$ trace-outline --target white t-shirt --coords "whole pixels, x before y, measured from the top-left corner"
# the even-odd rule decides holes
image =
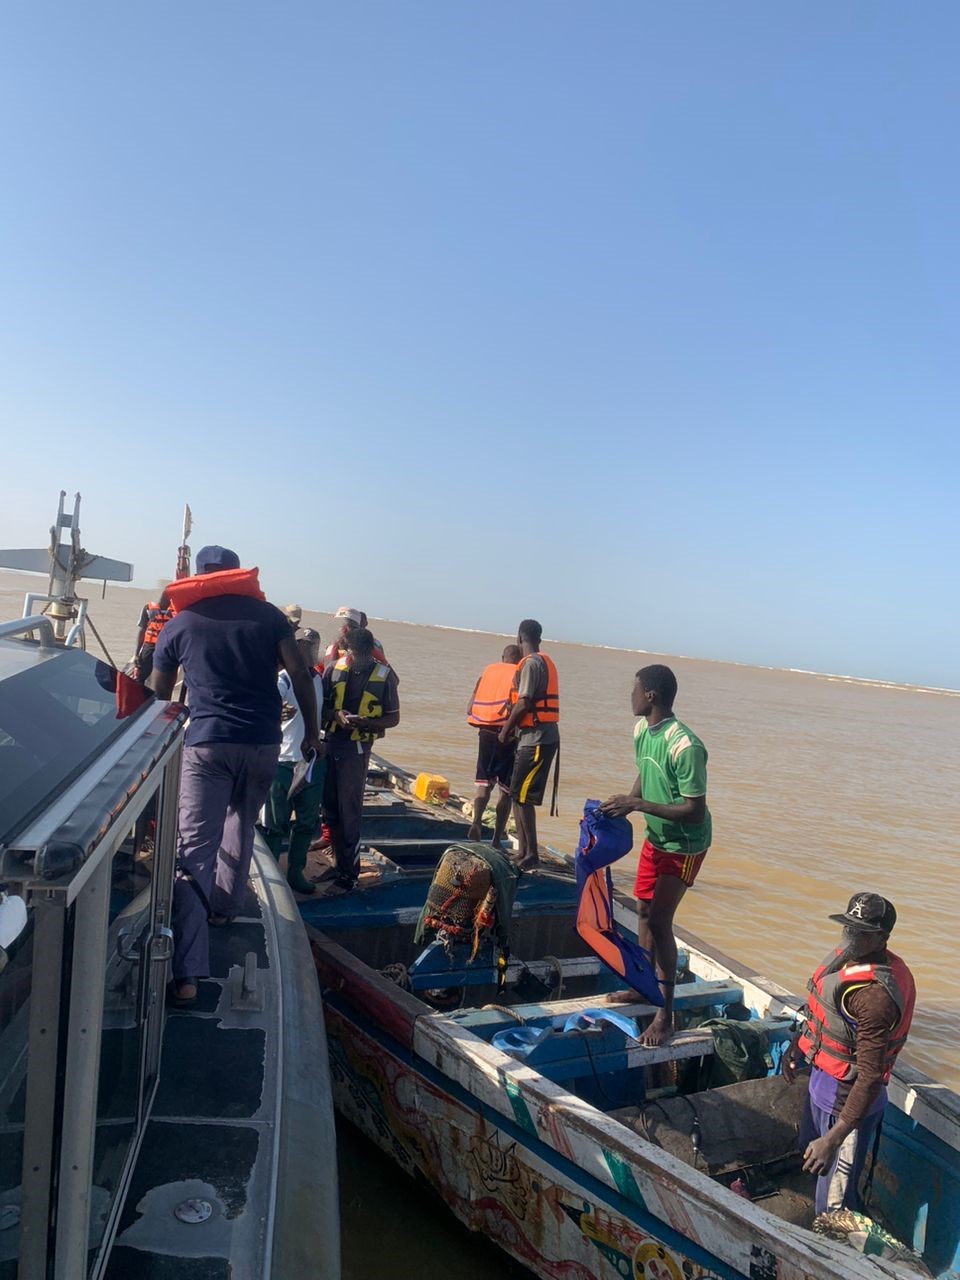
[[[304,735],[304,720],[294,693],[291,679],[285,669],[279,673],[277,685],[282,700],[294,708],[295,714],[282,724],[282,737],[279,761],[286,763],[298,763],[302,758],[301,745]],[[322,678],[318,672],[311,670],[317,702],[318,714],[319,718],[323,695]]]

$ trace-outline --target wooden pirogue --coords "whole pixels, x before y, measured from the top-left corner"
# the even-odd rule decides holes
[[[511,956],[500,989],[493,949],[486,943],[471,963],[467,946],[450,950],[414,942],[416,923],[440,856],[468,830],[459,801],[428,807],[411,798],[412,775],[384,761],[373,762],[364,807],[363,872],[358,890],[342,898],[301,902],[324,997],[335,1103],[337,1108],[410,1174],[430,1184],[464,1223],[493,1240],[537,1275],[557,1280],[828,1280],[918,1274],[914,1262],[871,1256],[811,1230],[813,1178],[800,1173],[795,1134],[803,1087],[791,1090],[775,1070],[803,1001],[678,929],[683,965],[675,1003],[684,1031],[654,1050],[600,1016],[604,993],[620,984],[584,946],[574,930],[575,888],[571,858],[551,853],[539,874],[522,879],[513,906]],[[960,1217],[960,1101],[955,1094],[902,1064],[893,1078],[869,1212],[943,1279],[956,1276]],[[715,1038],[697,1023],[723,1014],[747,1018],[764,1034],[769,1074],[721,1088],[705,1087]],[[626,897],[616,903],[620,925],[632,929],[635,904]],[[616,1011],[640,1022],[653,1011],[639,1001]]]

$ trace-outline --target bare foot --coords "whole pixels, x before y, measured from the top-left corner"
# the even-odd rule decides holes
[[[649,1047],[656,1047],[673,1037],[674,1031],[663,1010],[660,1009],[639,1037],[640,1044]]]
[[[470,826],[467,835],[467,839],[470,841],[480,841],[482,832],[480,826],[474,824]]]
[[[519,860],[511,858],[510,860],[514,866],[525,872],[529,873],[537,871],[540,866],[539,856],[535,856],[526,858]]]

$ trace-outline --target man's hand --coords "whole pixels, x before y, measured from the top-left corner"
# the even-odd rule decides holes
[[[827,1135],[815,1139],[809,1143],[803,1154],[803,1171],[821,1176],[830,1167],[842,1142],[842,1138],[838,1139],[834,1138],[832,1129]]]
[[[301,753],[305,759],[309,758],[311,752],[315,753],[317,759],[321,759],[327,754],[327,747],[325,742],[318,737],[305,737],[301,744]]]
[[[610,797],[600,805],[600,810],[605,816],[614,817],[625,816],[632,812],[643,812],[643,801],[629,794],[618,794]]]
[[[498,734],[498,742],[505,745],[509,742],[512,735],[512,732],[509,725],[504,725]]]

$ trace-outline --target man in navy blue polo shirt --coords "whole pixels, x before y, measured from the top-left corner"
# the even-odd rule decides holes
[[[172,1002],[183,1006],[194,1003],[198,978],[209,975],[209,924],[228,924],[239,910],[244,897],[253,845],[254,825],[275,773],[281,737],[281,702],[277,687],[278,665],[287,669],[304,721],[303,753],[325,751],[319,739],[314,687],[286,616],[262,598],[254,570],[238,573],[241,562],[234,551],[208,545],[196,557],[198,580],[181,582],[193,599],[161,630],[148,685],[160,698],[172,697],[178,668],[182,668],[189,696],[190,719],[186,734],[180,787],[178,861],[172,912],[174,943]]]

